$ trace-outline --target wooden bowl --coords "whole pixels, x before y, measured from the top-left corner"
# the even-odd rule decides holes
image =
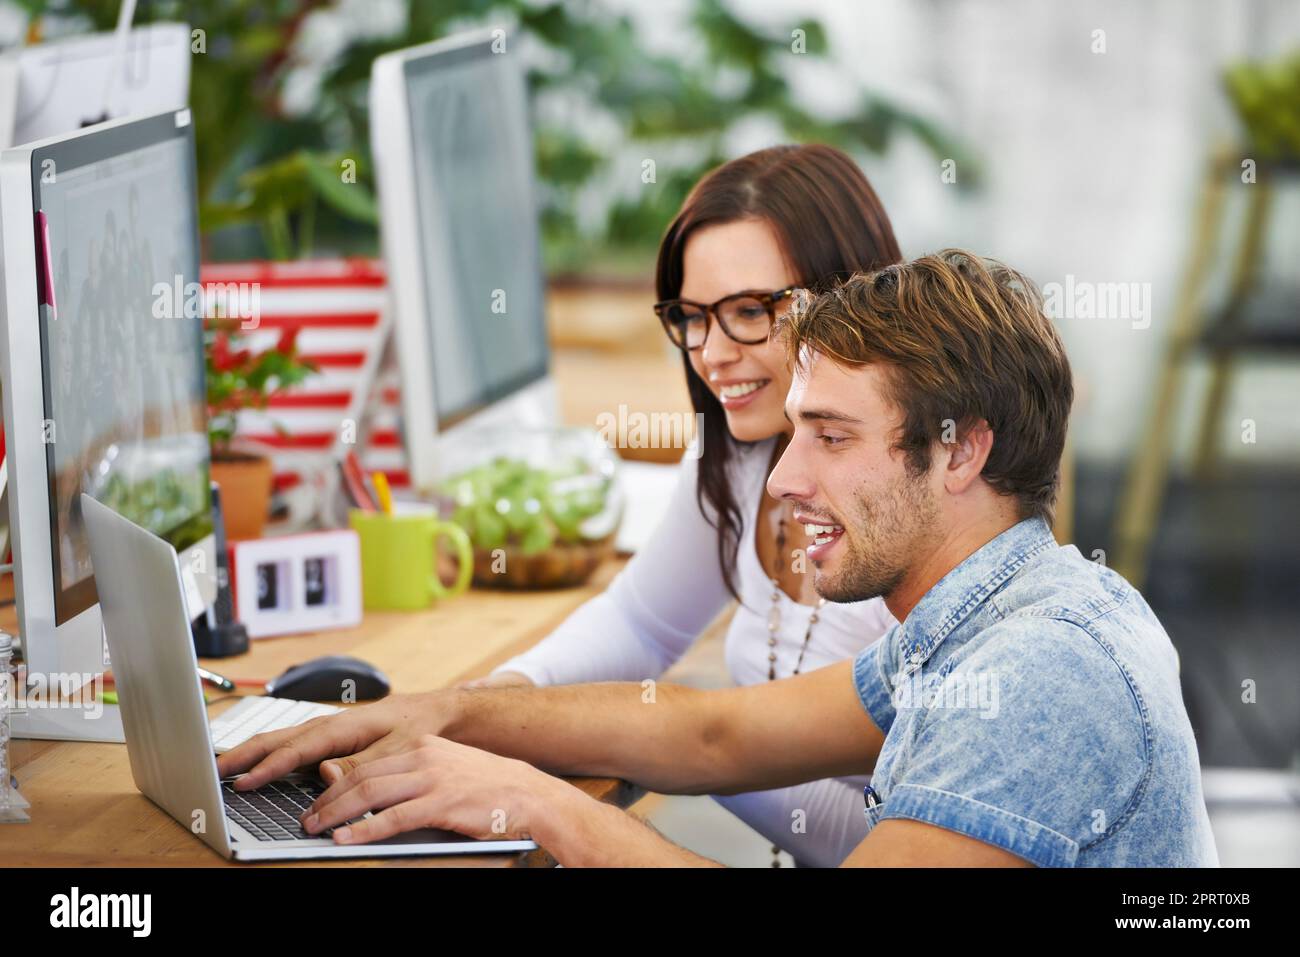
[[[614,533],[602,539],[575,543],[557,543],[546,550],[526,556],[518,546],[507,545],[495,550],[475,549],[473,583],[481,587],[514,590],[555,589],[583,585],[599,565],[614,554]]]

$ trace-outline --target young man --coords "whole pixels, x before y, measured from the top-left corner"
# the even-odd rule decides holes
[[[220,758],[223,776],[252,768],[239,786],[249,788],[318,760],[330,787],[303,821],[314,832],[377,810],[374,817],[334,832],[339,842],[367,841],[421,826],[447,827],[473,836],[529,833],[564,865],[708,864],[630,817],[544,772],[620,776],[662,793],[729,793],[870,772],[874,783],[865,809],[871,829],[846,865],[1200,866],[1218,864],[1201,790],[1197,750],[1181,697],[1174,648],[1147,604],[1121,577],[1054,541],[1048,528],[1073,390],[1068,362],[1032,284],[1010,269],[955,250],[851,280],[789,317],[782,331],[797,371],[786,403],[794,434],[768,484],[817,535],[808,553],[819,594],[838,602],[882,596],[901,624],[854,660],[767,685],[712,691],[631,683],[446,691],[399,697],[252,740]]]

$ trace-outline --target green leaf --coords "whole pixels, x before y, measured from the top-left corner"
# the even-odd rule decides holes
[[[342,180],[344,157],[304,154],[305,169],[311,184],[322,199],[337,211],[354,220],[374,225],[378,224],[378,210],[375,198],[368,187],[359,180],[349,183]]]
[[[199,210],[200,231],[205,232],[214,232],[231,226],[247,224],[256,220],[256,215],[250,204],[242,202],[217,202],[201,204]]]

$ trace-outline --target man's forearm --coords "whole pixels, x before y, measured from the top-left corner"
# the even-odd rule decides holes
[[[617,808],[594,799],[574,786],[539,772],[539,781],[530,788],[524,807],[524,829],[563,866],[570,867],[644,867],[720,866],[715,862],[673,844],[640,820]]]
[[[443,737],[523,760],[558,774],[608,776],[630,780],[654,790],[671,793],[709,793],[729,783],[719,778],[715,716],[717,701],[706,692],[678,686],[658,685],[647,688],[635,683],[603,683],[541,688],[513,688],[460,689],[436,694],[434,705],[443,711]]]
[[[663,684],[606,683],[539,688],[460,689],[435,693],[428,707],[437,713],[437,732],[443,736],[562,774],[619,777],[663,793],[709,794],[764,790],[822,778],[870,772],[885,738],[860,703],[852,681],[853,662],[848,660],[805,674],[755,686],[707,691]]]

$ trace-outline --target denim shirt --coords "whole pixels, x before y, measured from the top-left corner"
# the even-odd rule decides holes
[[[1083,558],[1075,546],[1058,547],[1043,519],[1021,521],[979,549],[932,587],[904,620],[854,660],[854,681],[865,710],[886,735],[872,779],[880,803],[866,810],[869,828],[892,817],[922,821],[995,845],[1040,866],[1218,866],[1218,857],[1203,797],[1197,747],[1182,698],[1176,653],[1166,632],[1140,594],[1119,575]]]

